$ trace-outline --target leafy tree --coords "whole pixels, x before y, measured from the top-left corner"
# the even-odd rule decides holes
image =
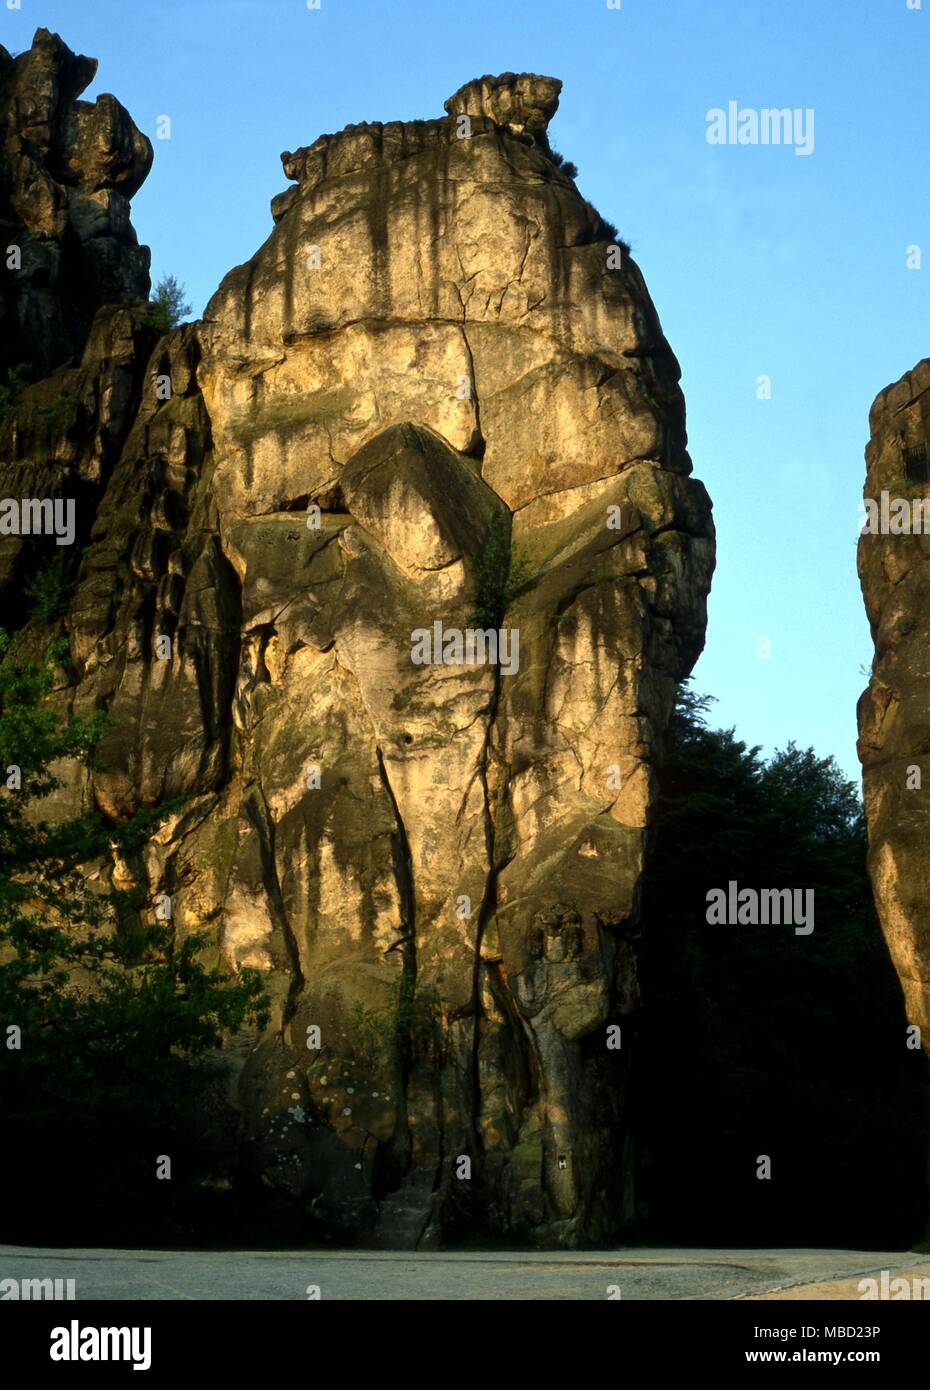
[[[192,311],[192,305],[186,301],[184,288],[173,275],[165,275],[159,281],[150,299],[148,321],[158,332],[164,334],[176,328]]]
[[[902,997],[879,928],[866,869],[866,827],[858,792],[832,760],[792,745],[767,760],[728,730],[707,727],[708,699],[683,688],[671,725],[660,783],[656,845],[648,866],[643,903],[643,1011],[634,1072],[641,1133],[648,1135],[642,1173],[657,1237],[728,1243],[906,1244],[920,1233],[926,1198],[923,1166],[926,1069],[922,1052],[908,1051]],[[814,889],[815,927],[809,936],[795,936],[792,926],[709,926],[706,893],[732,880],[742,888]],[[772,1157],[772,1180],[756,1178],[756,1160],[763,1153]]]
[[[225,1037],[248,1023],[264,1025],[268,1009],[257,974],[244,970],[234,977],[201,964],[205,935],[174,941],[168,928],[142,925],[139,892],[110,890],[85,872],[114,848],[131,857],[175,803],[114,826],[89,811],[54,825],[42,819],[42,799],[63,785],[52,768],[66,757],[93,766],[95,748],[108,722],[103,714],[69,718],[55,711],[46,698],[55,683],[56,664],[66,659],[67,642],[53,643],[41,662],[24,655],[0,631],[0,765],[6,785],[0,791],[0,1137],[4,1192],[18,1196],[6,1219],[24,1238],[39,1239],[42,1221],[56,1242],[81,1219],[96,1240],[136,1210],[175,1211],[203,1176],[203,1154],[191,1136],[191,1115],[215,1087],[220,1074],[212,1057]],[[175,1165],[171,1184],[155,1182],[156,1157],[169,1154]]]

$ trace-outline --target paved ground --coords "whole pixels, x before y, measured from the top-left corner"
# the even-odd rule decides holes
[[[75,1278],[77,1300],[305,1300],[309,1285],[318,1286],[322,1300],[606,1300],[617,1287],[623,1300],[676,1299],[795,1298],[859,1299],[858,1278],[890,1270],[890,1277],[928,1277],[930,1270],[926,1254],[823,1250],[718,1250],[642,1249],[611,1252],[458,1252],[424,1253],[346,1251],[305,1252],[109,1250],[50,1250],[0,1246],[0,1279]]]

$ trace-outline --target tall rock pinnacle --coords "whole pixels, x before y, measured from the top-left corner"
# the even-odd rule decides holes
[[[152,147],[114,96],[102,95],[93,103],[77,100],[96,74],[97,61],[73,53],[58,36],[39,28],[30,49],[14,58],[0,45],[0,230],[5,273],[0,276],[0,369],[26,361],[40,376],[83,350],[97,308],[146,298],[149,290],[149,250],[139,246],[129,219],[129,201],[147,176],[152,162]]]
[[[921,1031],[901,1040],[901,1047],[926,1047],[930,1028],[930,922],[926,866],[930,832],[927,777],[930,772],[930,607],[926,566],[930,553],[930,359],[926,359],[878,395],[871,409],[865,492],[867,512],[858,546],[858,571],[875,647],[870,681],[859,702],[859,754],[863,769],[863,794],[869,832],[869,869],[881,925],[902,986],[909,1025]]]
[[[661,743],[678,681],[690,671],[702,645],[715,546],[708,497],[691,475],[678,368],[636,263],[551,154],[545,132],[562,85],[554,78],[507,74],[466,83],[435,120],[354,125],[281,157],[292,186],[274,200],[268,241],[223,280],[201,320],[164,337],[140,375],[141,404],[120,456],[100,486],[92,535],[68,618],[79,706],[106,708],[114,722],[81,793],[113,817],[179,794],[190,798],[119,878],[171,896],[177,934],[209,929],[222,959],[262,970],[275,1007],[270,1030],[233,1051],[243,1150],[265,1181],[313,1211],[323,1229],[393,1244],[432,1243],[472,1228],[563,1244],[613,1235],[636,1216],[624,1089],[637,1005],[638,905]],[[159,400],[155,379],[168,376],[173,394]]]

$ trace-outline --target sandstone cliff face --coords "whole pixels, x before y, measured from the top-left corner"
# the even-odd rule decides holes
[[[637,1010],[637,910],[657,759],[676,684],[700,653],[714,556],[709,500],[690,472],[678,370],[639,270],[551,156],[545,131],[561,90],[554,78],[508,74],[467,84],[435,121],[357,125],[281,157],[294,185],[273,201],[274,231],[253,258],[227,275],[201,320],[164,337],[146,360],[135,310],[104,311],[88,346],[100,379],[128,370],[141,396],[115,460],[98,470],[92,533],[66,619],[76,673],[73,708],[105,707],[115,721],[96,773],[72,791],[115,818],[172,796],[189,798],[135,861],[113,865],[116,882],[170,895],[178,935],[208,928],[224,961],[263,970],[275,1009],[269,1032],[232,1049],[242,1152],[264,1181],[310,1208],[325,1229],[395,1244],[428,1243],[476,1228],[557,1243],[611,1235],[636,1215],[624,1090]],[[518,647],[518,664],[468,663],[453,636],[474,626],[500,628]],[[415,633],[453,633],[446,661],[415,662]],[[509,547],[520,564],[505,601],[488,598]],[[96,458],[90,428],[77,423],[60,446]],[[6,459],[27,470],[31,445],[5,431]]]
[[[869,863],[877,907],[892,959],[902,983],[909,1022],[920,1026],[925,1040],[930,1029],[930,924],[927,913],[926,858],[930,824],[925,783],[930,742],[930,615],[927,593],[930,541],[912,504],[928,496],[928,446],[930,442],[930,360],[925,360],[877,397],[871,409],[865,497],[877,502],[876,532],[859,537],[858,572],[875,645],[871,681],[859,701],[859,747],[870,842]],[[885,520],[881,517],[883,492]]]

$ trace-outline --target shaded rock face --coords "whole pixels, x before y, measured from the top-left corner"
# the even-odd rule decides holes
[[[357,125],[281,157],[294,186],[273,201],[274,231],[253,258],[227,275],[200,321],[165,337],[141,369],[141,403],[102,493],[67,619],[75,667],[74,708],[106,707],[115,722],[82,794],[113,818],[178,795],[189,798],[134,861],[116,865],[117,881],[170,895],[178,935],[208,928],[227,963],[261,969],[275,1006],[271,1029],[230,1048],[245,1165],[336,1233],[398,1245],[429,1244],[475,1228],[557,1244],[610,1237],[636,1217],[625,1088],[637,1012],[638,901],[661,738],[677,685],[701,651],[714,552],[709,500],[690,472],[678,370],[639,271],[549,155],[545,131],[561,86],[555,79],[509,74],[463,86],[437,121]],[[501,633],[497,663],[466,646],[468,629]]]
[[[97,61],[73,53],[58,36],[39,28],[30,49],[14,58],[0,45],[0,370],[27,361],[39,376],[82,352],[95,314],[101,306],[145,299],[149,290],[149,250],[139,245],[129,219],[129,201],[147,176],[152,162],[152,147],[114,96],[102,95],[93,103],[77,99],[96,75]]]
[[[96,507],[137,412],[147,361],[158,335],[146,325],[149,250],[139,246],[129,219],[129,200],[149,172],[153,149],[115,98],[103,95],[93,104],[77,99],[97,72],[97,60],[75,55],[58,36],[39,28],[31,49],[14,59],[0,47],[0,381],[10,395],[11,371],[33,381],[16,404],[1,412],[3,497],[59,498],[75,505],[76,527],[73,548],[62,550],[50,536],[3,536],[0,545],[0,589],[9,605],[36,570],[56,559],[69,559],[89,541]]]
[[[864,496],[876,502],[875,534],[862,534],[858,546],[858,569],[875,647],[870,684],[859,700],[859,754],[863,769],[864,802],[869,826],[869,867],[879,915],[894,965],[901,980],[909,1022],[920,1026],[925,1043],[930,1029],[930,935],[926,863],[930,831],[927,783],[930,753],[930,612],[927,563],[930,556],[930,503],[926,524],[914,504],[930,497],[930,360],[926,359],[876,398],[870,414],[870,441],[866,450],[867,474]]]

